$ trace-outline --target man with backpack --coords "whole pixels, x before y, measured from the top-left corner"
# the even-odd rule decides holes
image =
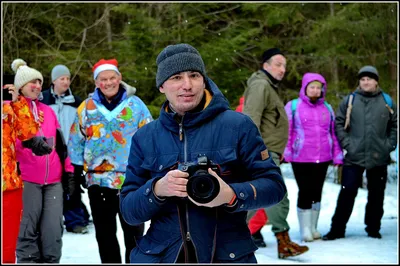
[[[337,111],[335,123],[335,130],[345,155],[340,191],[335,212],[332,220],[330,232],[324,236],[322,240],[333,240],[345,237],[346,225],[351,215],[358,189],[362,184],[362,176],[366,169],[368,196],[365,215],[366,231],[369,237],[380,239],[382,237],[380,233],[381,221],[384,212],[383,207],[387,175],[387,166],[390,162],[390,154],[397,146],[397,114],[396,107],[390,96],[383,92],[378,84],[379,76],[377,69],[372,66],[363,66],[358,73],[359,85],[354,92],[344,98]]]

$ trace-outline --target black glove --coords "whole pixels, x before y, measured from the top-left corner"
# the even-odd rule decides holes
[[[67,195],[72,196],[75,191],[76,184],[75,180],[74,175],[73,173],[65,172],[63,176],[63,180],[62,180],[64,192]]]
[[[77,181],[79,185],[81,185],[85,188],[87,188],[87,183],[85,177],[85,175],[83,173],[83,166],[81,165],[77,165],[73,164],[74,168],[74,174]]]
[[[31,149],[34,154],[38,156],[41,156],[49,154],[53,151],[52,147],[47,144],[46,139],[45,137],[40,136],[36,136],[32,138],[22,142],[22,145],[23,147]]]

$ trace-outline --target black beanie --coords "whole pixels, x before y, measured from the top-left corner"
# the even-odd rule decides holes
[[[273,56],[279,54],[283,55],[283,54],[280,50],[279,48],[271,48],[267,50],[263,53],[262,58],[262,63],[266,62],[268,60]]]
[[[366,76],[376,80],[377,81],[379,81],[379,75],[377,69],[375,67],[368,65],[361,68],[358,73],[358,79],[362,79],[361,78]]]

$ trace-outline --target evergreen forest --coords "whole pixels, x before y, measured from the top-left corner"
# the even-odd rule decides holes
[[[72,90],[84,99],[95,89],[91,67],[100,59],[117,58],[124,81],[137,88],[137,94],[148,106],[154,118],[158,117],[160,107],[165,98],[155,86],[156,66],[156,57],[163,48],[170,44],[189,43],[201,53],[208,73],[228,99],[234,110],[245,89],[247,80],[253,72],[260,68],[260,59],[264,50],[273,47],[281,48],[287,59],[287,71],[279,92],[285,102],[297,97],[300,89],[302,76],[307,72],[318,72],[324,76],[328,83],[327,100],[336,109],[341,99],[357,87],[357,72],[363,65],[373,65],[378,69],[380,77],[379,84],[397,102],[398,86],[398,2],[305,2],[259,2],[170,2],[166,3],[158,2],[125,3],[111,2],[35,2],[2,2],[2,74],[12,74],[11,63],[15,58],[22,58],[31,66],[41,71],[45,79],[43,89],[49,88],[51,69],[58,64],[64,64],[71,69]]]

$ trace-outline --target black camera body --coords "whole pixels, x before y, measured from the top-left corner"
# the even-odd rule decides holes
[[[204,155],[200,155],[195,162],[190,162],[178,164],[178,170],[189,173],[189,177],[187,185],[187,192],[190,197],[195,201],[199,203],[205,204],[212,201],[219,193],[220,187],[218,179],[208,173],[208,168],[210,168],[214,171],[220,176],[219,166],[215,164]]]

